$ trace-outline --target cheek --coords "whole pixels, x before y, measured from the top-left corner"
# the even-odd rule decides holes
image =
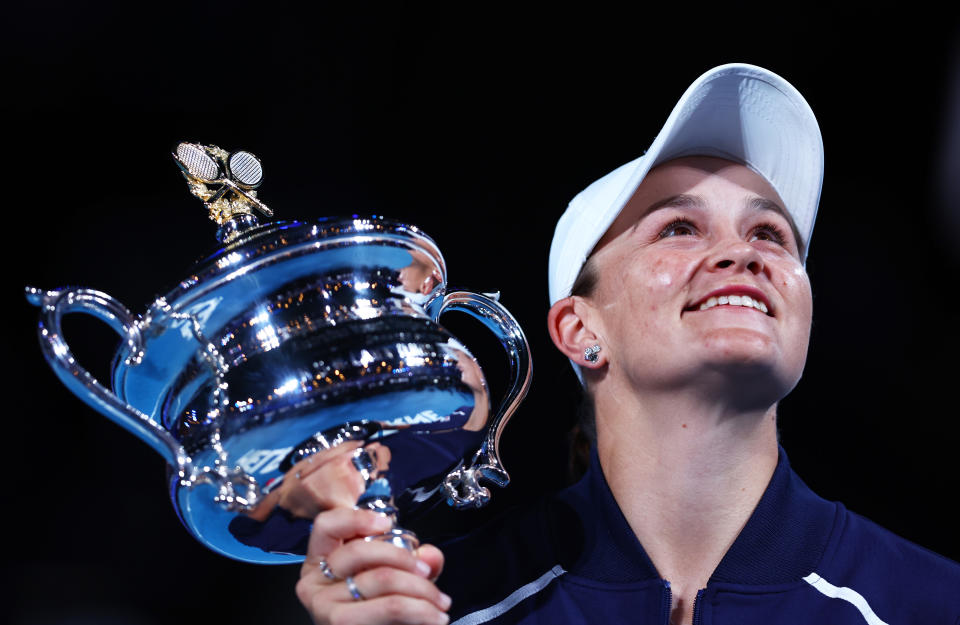
[[[649,280],[651,288],[656,289],[665,289],[670,287],[675,283],[677,268],[669,260],[660,259],[654,263],[651,279]]]
[[[802,356],[804,361],[808,349],[812,319],[812,291],[808,276],[801,267],[798,271],[788,272],[784,282],[785,292],[790,295],[789,304],[794,313],[796,324],[794,335],[795,347],[798,357]]]
[[[665,321],[665,316],[681,315],[682,307],[678,300],[690,270],[690,260],[679,256],[645,254],[641,252],[607,257],[604,264],[600,269],[602,277],[598,284],[597,300],[600,305],[603,322],[612,340],[615,335],[624,341],[637,332],[644,333],[655,332]]]
[[[808,325],[812,317],[812,290],[808,275],[802,267],[798,267],[794,271],[789,273],[792,284],[789,286],[797,293],[798,305],[807,319]]]
[[[683,258],[661,257],[644,267],[633,276],[632,283],[639,286],[649,310],[656,310],[668,304],[673,305],[678,293],[685,281],[685,277],[689,272],[688,264]]]
[[[678,288],[685,274],[686,265],[676,259],[666,259],[660,258],[651,263],[636,262],[629,271],[624,271],[617,282],[611,285],[610,301],[617,305],[626,304],[630,309],[630,314],[623,317],[629,325],[651,326],[657,324],[658,313],[671,312],[675,307],[678,316],[680,312],[676,305]]]

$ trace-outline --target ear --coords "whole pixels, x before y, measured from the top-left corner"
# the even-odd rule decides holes
[[[551,338],[556,347],[565,355],[583,368],[592,369],[598,369],[605,364],[604,351],[599,352],[599,358],[594,362],[587,361],[584,356],[585,349],[602,343],[595,332],[591,330],[588,317],[589,311],[589,306],[581,297],[571,296],[557,301],[550,309],[548,313],[548,330]]]

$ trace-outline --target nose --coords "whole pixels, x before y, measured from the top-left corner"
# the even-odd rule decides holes
[[[719,246],[709,264],[713,270],[747,271],[755,275],[762,273],[765,268],[763,260],[758,250],[747,242],[742,240],[737,240]]]

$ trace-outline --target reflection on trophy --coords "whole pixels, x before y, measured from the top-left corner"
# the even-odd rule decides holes
[[[83,288],[44,291],[28,287],[27,298],[41,309],[39,333],[44,355],[62,382],[83,400],[151,445],[170,465],[170,494],[177,513],[190,532],[213,550],[239,560],[266,564],[302,561],[313,516],[334,506],[364,506],[403,521],[417,517],[441,499],[458,508],[482,506],[491,496],[483,482],[504,485],[510,480],[497,455],[501,432],[529,387],[531,365],[528,345],[518,323],[493,297],[462,291],[446,292],[446,265],[434,241],[414,226],[378,217],[259,223],[255,213],[273,215],[255,193],[263,177],[260,161],[247,151],[228,153],[217,147],[181,142],[173,154],[193,193],[207,205],[223,246],[200,264],[174,289],[136,317],[108,294]],[[483,371],[468,350],[439,324],[440,315],[454,309],[479,319],[500,341],[509,357],[510,386],[499,408],[492,409]],[[112,372],[112,390],[107,390],[76,362],[61,331],[61,317],[80,311],[106,321],[123,339]],[[418,543],[415,535],[397,527],[380,538],[411,549]]]

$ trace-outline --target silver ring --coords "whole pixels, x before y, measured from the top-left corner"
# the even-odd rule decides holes
[[[359,590],[352,577],[353,576],[347,576],[344,581],[345,581],[348,589],[352,596],[355,601],[359,601],[365,599],[365,598]]]
[[[338,581],[338,579],[334,573],[333,573],[325,559],[320,559],[318,563],[318,567],[319,567],[324,576],[331,580]]]

